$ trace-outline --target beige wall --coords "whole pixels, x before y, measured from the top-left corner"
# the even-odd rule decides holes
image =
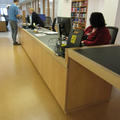
[[[50,14],[52,20],[53,17],[53,0],[50,0]]]
[[[89,19],[92,12],[97,12],[95,11],[100,12],[102,12],[104,15],[106,22],[107,26],[115,26],[119,28],[120,29],[120,11],[119,13],[120,9],[120,1],[118,0],[88,0],[88,10],[87,19],[87,23],[86,27],[90,25],[89,23]],[[116,39],[116,44],[120,44],[120,30],[119,31],[119,32]]]
[[[58,7],[57,12],[57,16],[60,17],[71,17],[71,6],[72,0],[55,0],[59,2],[57,2],[58,6],[56,7]]]
[[[116,16],[118,5],[119,0],[88,0],[88,10],[87,23],[87,27],[89,24],[89,18],[91,13],[94,12],[102,12],[104,15],[106,22],[107,25],[110,26],[114,26],[115,24]]]
[[[117,13],[116,17],[115,26],[117,26],[119,29],[118,36],[117,34],[116,44],[120,44],[120,2],[119,0]]]
[[[107,25],[109,25],[114,26],[115,24],[117,11],[118,5],[119,0],[105,0],[104,6],[104,10],[103,11],[106,21]]]
[[[57,17],[57,13],[58,5],[58,0],[55,0],[55,17]]]
[[[120,1],[118,0],[105,0],[104,7],[104,8],[103,12],[106,20],[107,26],[115,26],[119,28],[120,30],[120,13],[119,15],[120,11],[119,13],[120,9]],[[116,40],[116,44],[120,44],[120,32],[119,30]]]
[[[40,0],[40,14],[43,14],[43,2],[42,4],[43,0]]]
[[[88,0],[88,8],[87,19],[87,23],[86,27],[90,25],[89,20],[90,16],[92,12],[103,12],[104,6],[104,1],[106,0]]]

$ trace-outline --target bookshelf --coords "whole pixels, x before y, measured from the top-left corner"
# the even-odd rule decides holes
[[[71,13],[72,21],[73,29],[84,29],[86,25],[87,12],[88,4],[88,0],[72,0],[72,8]]]

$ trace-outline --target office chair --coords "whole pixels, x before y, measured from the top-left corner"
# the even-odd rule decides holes
[[[111,37],[110,44],[114,44],[117,36],[118,30],[118,28],[116,27],[111,26],[107,26],[108,29],[110,33]]]
[[[52,26],[52,30],[56,32],[55,27],[56,22],[56,18],[54,18]]]
[[[45,24],[46,29],[48,27],[49,28],[52,24],[52,22],[51,17],[46,17]]]

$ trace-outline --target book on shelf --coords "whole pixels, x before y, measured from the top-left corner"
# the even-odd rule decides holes
[[[84,8],[76,8],[72,7],[72,12],[87,12],[87,8],[86,7]]]
[[[81,1],[73,1],[72,4],[71,13],[73,25],[73,28],[85,28],[87,14],[87,10],[88,0],[85,0]]]

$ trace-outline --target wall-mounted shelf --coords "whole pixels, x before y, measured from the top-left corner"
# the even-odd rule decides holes
[[[71,14],[73,26],[73,29],[80,29],[78,28],[83,29],[84,29],[86,25],[87,12],[88,4],[88,0],[72,0],[72,7]]]

